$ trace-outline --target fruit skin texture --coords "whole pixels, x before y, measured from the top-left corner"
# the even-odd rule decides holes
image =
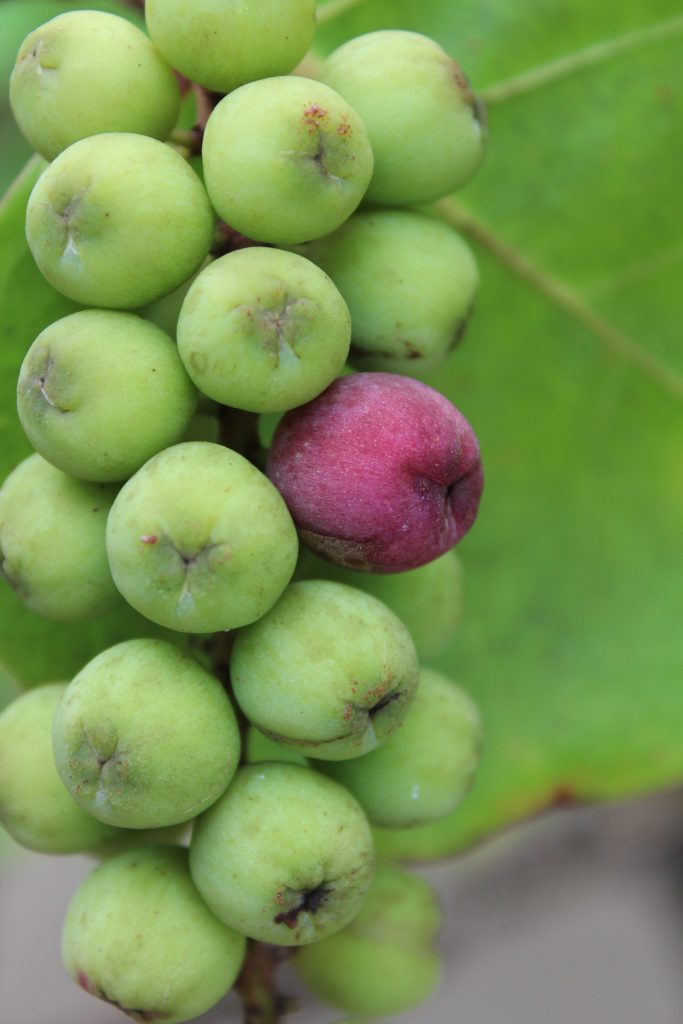
[[[478,168],[484,155],[486,138],[483,111],[459,65],[434,41],[420,34],[396,30],[385,30],[359,36],[334,51],[322,67],[320,79],[339,92],[358,112],[366,126],[375,157],[374,173],[366,195],[367,201],[383,205],[411,205],[431,202],[462,187]]]
[[[220,920],[250,937],[278,945],[290,946],[311,943],[344,927],[357,914],[373,873],[373,849],[368,822],[356,801],[339,784],[297,764],[265,763],[242,767],[223,797],[195,823],[190,852],[190,864],[193,880],[204,900]]]
[[[156,455],[122,487],[107,522],[107,549],[114,581],[126,600],[149,620],[180,632],[205,633],[237,628],[260,618],[277,601],[293,574],[299,549],[294,525],[280,496],[264,475],[239,454],[212,442],[183,442]]]
[[[414,701],[400,731],[375,751],[355,760],[317,766],[348,789],[358,800],[373,825],[389,828],[409,828],[440,819],[454,810],[470,787],[479,758],[482,738],[480,713],[469,697],[446,677],[423,667]]]
[[[337,380],[315,400],[286,414],[278,426],[268,457],[267,473],[284,497],[304,543],[317,553],[345,567],[377,572],[397,572],[417,568],[449,550],[468,532],[476,517],[484,480],[477,439],[465,417],[443,396],[420,381],[385,373],[359,373]]]
[[[275,75],[285,75],[297,65],[312,44],[315,27],[315,0],[260,0],[256,5],[240,0],[145,0],[145,14],[148,30],[153,40],[172,65],[190,79],[213,91],[228,92],[247,82]]]
[[[52,466],[38,455],[33,455],[21,463],[5,481],[0,491],[0,572],[26,606],[46,618],[69,622],[92,617],[116,607],[122,602],[111,577],[105,549],[105,532],[107,516],[116,494],[116,487],[76,480]]]
[[[348,304],[353,322],[353,333],[350,360],[359,369],[388,371],[420,377],[437,369],[461,339],[473,304],[479,278],[476,261],[465,241],[449,226],[431,217],[408,210],[359,211],[335,232],[302,248],[302,253],[329,274]]]
[[[214,216],[200,180],[178,153],[159,141],[137,134],[109,133],[83,139],[62,152],[39,178],[28,201],[26,228],[28,244],[41,273],[54,288],[80,304],[107,308],[130,309],[147,304],[177,288],[196,271],[206,256],[212,241]]]
[[[440,957],[431,945],[440,922],[440,912],[431,888],[423,879],[392,866],[379,865],[369,891],[358,915],[347,927],[328,938],[297,951],[292,963],[300,977],[316,996],[347,1012],[383,1018],[404,1012],[424,1001],[437,987],[441,973]]]
[[[274,412],[303,404],[322,392],[343,368],[348,353],[351,334],[351,321],[347,306],[329,277],[310,261],[298,255],[269,248],[253,247],[235,251],[215,261],[195,279],[183,304],[178,323],[178,350],[191,379],[204,394],[223,404],[253,412]]]
[[[402,573],[382,574],[362,573],[339,566],[319,558],[308,551],[302,550],[297,572],[298,579],[328,579],[364,590],[388,606],[407,628],[413,640],[420,661],[427,661],[439,655],[453,638],[460,624],[463,602],[463,569],[457,553],[453,550],[417,569]]]
[[[244,760],[250,764],[260,763],[266,761],[272,761],[292,763],[308,767],[308,759],[295,749],[286,747],[270,739],[254,727],[250,726],[247,731],[245,739],[245,753]]]
[[[356,758],[384,743],[404,721],[413,699],[419,671],[414,645],[406,629],[387,607],[363,591],[336,583],[318,580],[292,583],[272,610],[263,618],[238,634],[231,657],[230,672],[234,695],[247,718],[274,741],[321,760]]]
[[[257,241],[284,244],[298,244],[329,233],[342,224],[359,205],[372,175],[373,158],[365,127],[353,108],[338,93],[319,82],[301,77],[277,77],[247,84],[224,98],[211,113],[204,135],[203,158],[206,188],[216,211],[233,229]]]
[[[103,482],[126,479],[154,454],[182,438],[196,407],[197,394],[183,366],[173,341],[154,325],[129,313],[106,310],[84,310],[63,318],[44,330],[29,349],[21,368],[17,392],[19,419],[32,444],[51,464],[80,479]]]
[[[187,865],[187,851],[179,848],[159,847],[133,850],[110,858],[92,872],[75,894],[68,909],[62,935],[62,958],[67,971],[82,989],[118,1007],[135,1020],[176,1023],[193,1020],[221,1000],[236,979],[245,953],[245,939],[218,921],[201,900],[192,883]]]
[[[175,125],[180,105],[179,87],[172,69],[144,33],[124,19],[107,13],[86,10],[66,12],[52,19],[28,35],[20,48],[10,82],[10,100],[14,116],[23,134],[34,148],[49,161],[70,145],[85,137],[108,132],[132,132],[164,140]]]
[[[221,684],[194,659],[165,641],[143,639],[123,642],[100,653],[72,680],[55,713],[52,733],[55,762],[62,781],[79,805],[99,820],[124,828],[159,828],[190,820],[214,802],[223,792],[236,771],[240,753],[239,729],[229,700]]]
[[[67,683],[54,683],[42,686],[20,696],[10,703],[0,715],[0,821],[17,842],[30,849],[49,854],[61,854],[94,849],[116,836],[118,831],[95,819],[80,808],[65,788],[56,770],[52,751],[51,730],[54,711],[67,687]]]

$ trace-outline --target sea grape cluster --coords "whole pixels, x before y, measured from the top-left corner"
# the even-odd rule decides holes
[[[474,256],[454,230],[417,207],[441,198],[466,182],[481,161],[485,139],[483,112],[458,64],[426,36],[394,30],[359,36],[329,56],[316,80],[293,72],[313,41],[314,0],[217,5],[209,0],[147,0],[147,35],[116,15],[70,10],[32,31],[20,48],[11,83],[11,104],[22,132],[46,162],[27,205],[26,234],[35,262],[50,285],[83,307],[28,342],[17,390],[19,418],[36,453],[17,466],[0,488],[0,568],[19,599],[38,614],[66,622],[87,619],[125,602],[166,634],[133,639],[116,637],[69,682],[50,682],[20,697],[0,717],[0,819],[18,842],[45,853],[96,850],[102,862],[73,897],[62,936],[64,964],[81,987],[141,1021],[190,1021],[220,1000],[238,978],[248,941],[300,948],[293,964],[315,993],[352,1014],[395,1014],[427,997],[439,978],[432,942],[440,917],[428,885],[393,866],[375,866],[372,827],[407,829],[451,814],[471,784],[482,736],[478,708],[452,681],[421,665],[449,641],[459,613],[459,567],[452,549],[475,521],[483,483],[478,441],[462,412],[418,378],[440,366],[463,333],[479,281]],[[267,454],[259,444],[255,416],[281,416]],[[181,111],[196,100],[196,124],[190,132],[174,131]],[[194,821],[189,850],[167,830]]]

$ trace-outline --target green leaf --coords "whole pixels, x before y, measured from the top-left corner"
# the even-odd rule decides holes
[[[566,801],[614,799],[679,783],[683,777],[683,705],[681,624],[683,608],[683,346],[683,260],[680,149],[676,146],[683,110],[683,21],[678,3],[667,0],[558,0],[550,6],[531,0],[434,0],[425,4],[368,0],[320,30],[321,52],[360,32],[393,26],[429,33],[460,61],[477,90],[490,93],[490,149],[483,169],[447,211],[473,239],[482,265],[483,285],[468,337],[433,384],[446,392],[472,420],[481,441],[488,480],[479,521],[460,549],[467,573],[464,623],[457,639],[437,664],[475,695],[485,715],[486,748],[476,786],[461,808],[442,823],[378,838],[385,854],[425,857],[447,854],[531,813]],[[536,67],[540,74],[517,82],[515,77]]]
[[[16,381],[25,352],[39,332],[50,323],[79,308],[48,286],[37,269],[24,239],[24,225],[26,202],[35,181],[45,164],[35,156],[0,205],[0,482],[32,450],[20,427],[16,412]],[[89,622],[69,624],[48,621],[28,611],[9,588],[3,583],[0,587],[0,684],[5,676],[26,685],[70,677],[88,660],[108,645],[136,636],[165,636],[184,643],[184,638],[157,628],[122,603],[121,609]]]

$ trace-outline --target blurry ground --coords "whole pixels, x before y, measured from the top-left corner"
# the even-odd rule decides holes
[[[447,961],[447,977],[442,990],[429,1004],[402,1018],[407,1024],[639,1024],[683,1024],[683,795],[677,793],[618,807],[563,811],[518,829],[455,862],[439,864],[424,871],[440,891],[447,921],[441,941]],[[93,863],[85,858],[49,858],[21,853],[4,859],[0,890],[0,1020],[5,1024],[120,1024],[125,1017],[80,992],[62,971],[59,956],[60,921],[72,891]],[[332,1024],[341,1016],[317,1003],[287,1018],[288,1024]],[[239,1024],[239,1006],[231,1000],[201,1019],[208,1024]],[[282,987],[291,993],[298,988],[295,979],[283,971]]]

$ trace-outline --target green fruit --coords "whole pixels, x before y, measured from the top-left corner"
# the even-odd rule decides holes
[[[418,677],[417,655],[407,630],[388,608],[375,598],[359,590],[327,581],[307,581],[292,584],[268,614],[238,634],[231,657],[231,679],[236,700],[250,721],[273,740],[320,759],[331,760],[359,757],[381,744],[400,726],[410,707]]]
[[[460,803],[471,784],[481,748],[481,721],[477,708],[466,694],[445,677],[429,669],[423,669],[414,701],[400,731],[376,750],[361,758],[335,764],[320,765],[321,769],[346,787],[358,800],[373,825],[391,828],[409,828],[443,818]]]
[[[269,248],[251,247],[230,253],[208,266],[194,281],[183,304],[178,323],[178,350],[191,379],[206,396],[231,407],[258,412],[282,411],[306,403],[326,388],[342,369],[348,354],[352,323],[345,302],[327,275],[301,256]]]
[[[309,762],[307,758],[294,749],[285,747],[268,738],[251,725],[247,730],[245,742],[245,761],[250,764],[274,761],[292,763],[307,766]]]
[[[216,211],[231,227],[250,238],[264,242],[294,245],[326,234],[340,226],[360,203],[371,177],[373,157],[365,128],[354,109],[327,85],[301,77],[281,77],[246,84],[222,100],[210,115],[204,136],[203,153],[206,188]]]
[[[132,640],[110,647],[87,664],[70,684],[55,713],[53,728],[54,761],[64,784],[81,807],[100,820],[124,828],[158,828],[187,821],[203,811],[221,795],[235,773],[240,753],[239,733],[232,706],[221,684],[192,657],[162,640]]]
[[[204,268],[210,264],[212,257],[208,256],[198,271],[173,291],[149,304],[138,311],[139,315],[155,324],[171,337],[176,338],[178,320],[184,299],[197,276]]]
[[[193,880],[207,904],[222,921],[250,937],[278,945],[290,946],[313,942],[342,928],[357,914],[372,877],[373,855],[369,826],[358,804],[342,787],[307,768],[292,764],[266,763],[241,768],[222,799],[196,822],[191,844],[190,863]]]
[[[56,854],[90,850],[117,836],[117,831],[95,819],[80,808],[65,788],[56,770],[52,751],[51,730],[54,711],[67,687],[67,683],[55,683],[42,686],[15,699],[0,715],[0,822],[19,844],[39,852]]]
[[[175,124],[180,106],[179,86],[172,69],[143,32],[123,18],[97,11],[68,11],[42,25],[27,36],[20,49],[10,83],[10,100],[15,118],[23,134],[35,149],[48,160],[54,159],[61,151],[82,138],[108,132],[129,132],[165,139]]]
[[[245,83],[275,75],[285,75],[297,65],[312,44],[315,27],[315,0],[261,0],[256,4],[233,0],[145,0],[145,14],[149,33],[156,44],[174,66],[188,78],[213,91],[228,92]]]
[[[394,867],[379,866],[359,914],[347,927],[328,938],[297,951],[293,964],[298,974],[316,996],[347,1012],[382,1017],[402,1013],[423,1002],[437,987],[441,972],[440,958],[431,945],[440,922],[440,913],[432,890],[423,879]]]
[[[206,907],[191,882],[185,850],[170,847],[135,850],[112,857],[94,870],[74,895],[67,912],[62,937],[62,957],[67,971],[83,990],[118,1007],[135,1020],[176,1023],[193,1020],[217,1003],[233,985],[245,953],[245,939],[218,921]]]
[[[484,153],[486,134],[482,121],[483,111],[459,65],[446,54],[436,42],[418,33],[387,30],[362,35],[343,45],[328,58],[321,71],[321,80],[338,92],[356,109],[366,126],[375,157],[374,173],[365,198],[370,202],[385,205],[411,205],[431,202],[460,188],[478,168]]]
[[[129,603],[149,620],[178,631],[204,633],[236,628],[262,617],[277,600],[293,574],[299,548],[295,528],[282,498],[266,477],[240,455],[220,445],[207,442],[187,442],[172,447],[154,457],[124,485],[113,506],[107,526],[107,548],[115,584]]]
[[[42,332],[26,354],[20,373],[18,387],[18,413],[23,427],[35,448],[52,464],[78,478],[100,482],[126,479],[154,454],[183,437],[196,406],[196,393],[185,371],[173,341],[156,326],[131,314],[113,311],[85,310],[61,319]]]
[[[178,287],[196,271],[208,253],[213,234],[213,214],[201,181],[179,154],[159,141],[139,135],[119,133],[85,137],[62,152],[38,179],[28,203],[26,228],[28,244],[42,274],[60,292],[83,305],[128,309],[145,305]]]
[[[105,542],[106,519],[116,493],[115,487],[76,480],[56,469],[36,454],[21,463],[5,481],[0,491],[0,572],[27,607],[45,617],[63,621],[74,621],[98,615],[120,604],[120,597],[113,582],[106,555]]]
[[[463,570],[459,558],[454,549],[418,569],[392,574],[371,574],[343,568],[302,549],[298,572],[299,578],[326,578],[361,589],[371,594],[388,606],[407,628],[414,642],[419,660],[426,661],[434,658],[449,644],[458,628],[462,613]]]
[[[301,252],[329,274],[348,304],[352,316],[353,332],[350,359],[361,370],[378,370],[422,376],[437,369],[461,338],[473,304],[479,278],[477,265],[469,247],[450,226],[429,216],[406,210],[378,210],[357,213],[334,233],[309,244]]]

